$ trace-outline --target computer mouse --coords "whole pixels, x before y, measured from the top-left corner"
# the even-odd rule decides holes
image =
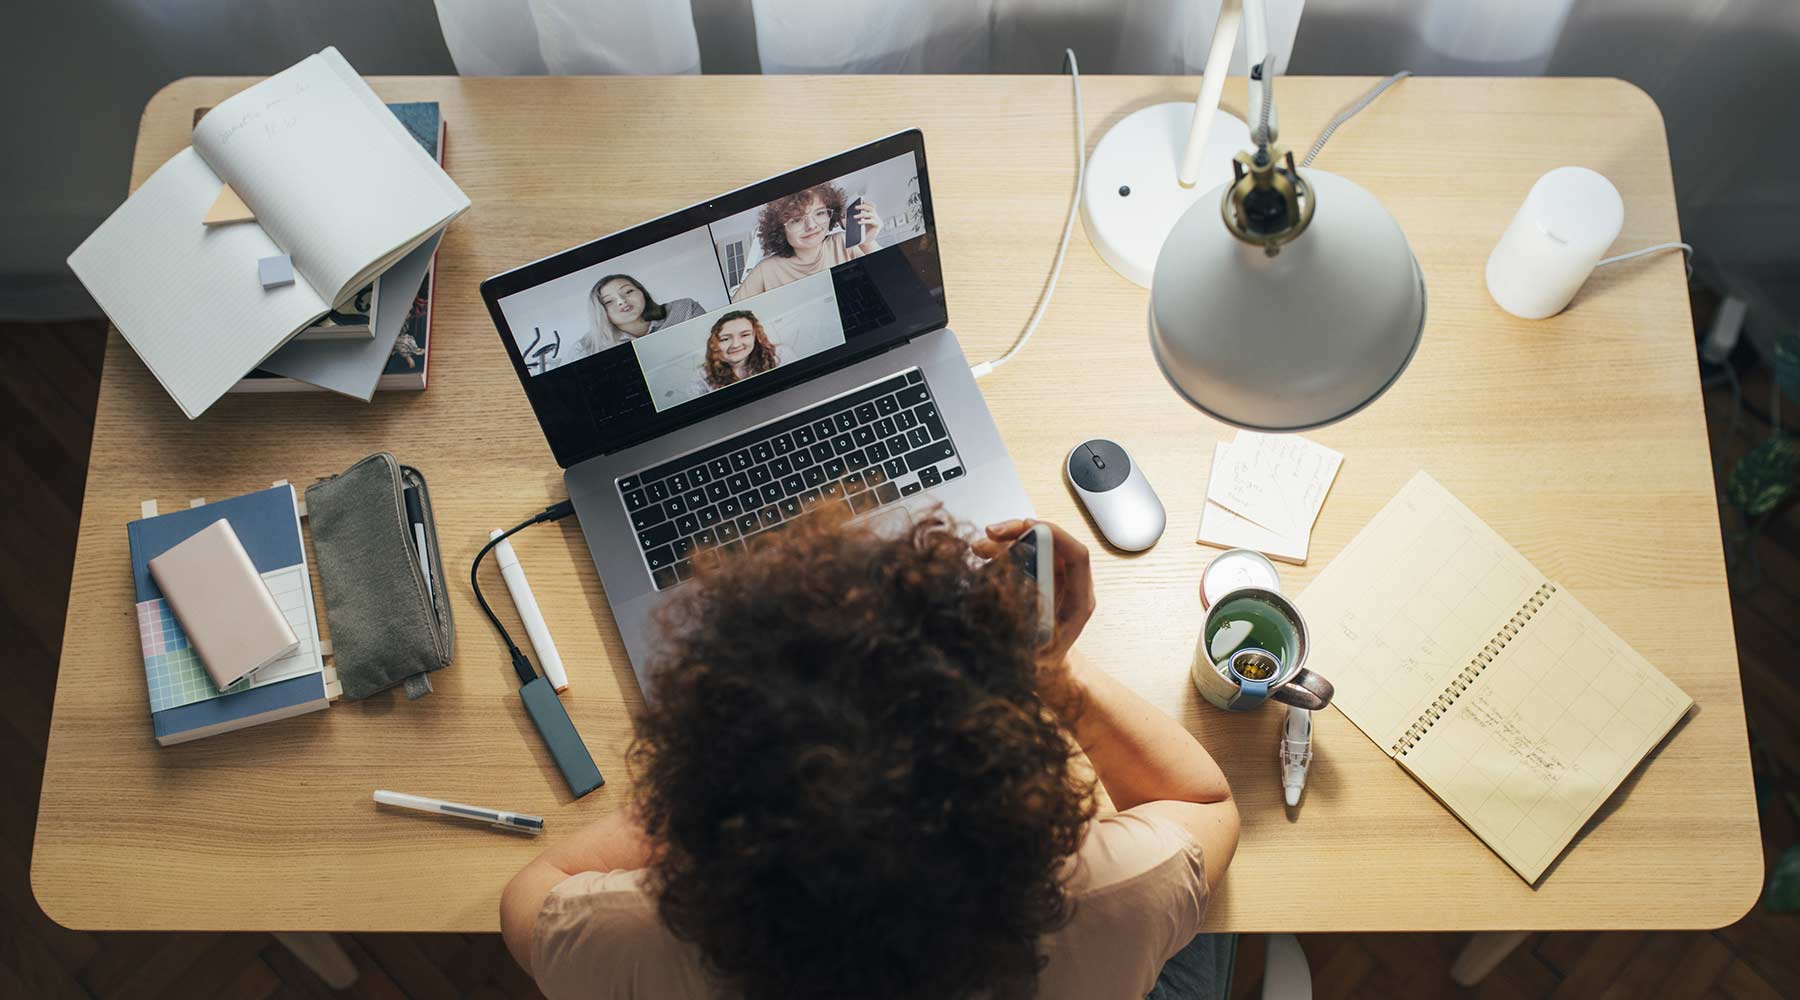
[[[1121,446],[1111,440],[1095,438],[1082,442],[1072,449],[1065,462],[1065,473],[1076,494],[1109,544],[1125,551],[1139,551],[1150,548],[1160,537],[1166,525],[1166,511],[1141,469]]]

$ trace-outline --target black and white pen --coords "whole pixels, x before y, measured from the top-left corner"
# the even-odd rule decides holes
[[[377,803],[442,815],[478,820],[499,828],[534,834],[542,833],[545,821],[538,816],[438,800],[383,789],[374,791],[373,798]]]

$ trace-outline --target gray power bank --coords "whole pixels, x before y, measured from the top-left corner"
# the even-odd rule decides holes
[[[585,745],[548,680],[539,675],[518,690],[523,703],[534,724],[544,739],[573,796],[579,799],[605,783]]]

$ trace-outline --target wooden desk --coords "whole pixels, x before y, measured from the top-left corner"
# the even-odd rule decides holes
[[[370,451],[389,448],[430,476],[447,566],[464,567],[488,534],[563,496],[561,479],[476,293],[482,277],[870,138],[919,124],[928,138],[953,325],[974,361],[999,355],[1019,332],[1043,286],[1073,185],[1073,119],[1067,78],[711,78],[378,79],[388,100],[440,100],[449,126],[448,168],[474,202],[440,250],[430,390],[361,403],[324,396],[232,396],[190,424],[116,334],[107,351],[31,875],[38,901],[55,920],[77,928],[494,931],[499,888],[542,844],[427,818],[376,813],[369,792],[378,786],[547,814],[552,837],[621,805],[631,788],[623,759],[639,694],[574,521],[536,529],[515,540],[574,681],[565,702],[611,784],[574,804],[522,712],[500,644],[479,616],[461,569],[452,570],[458,656],[425,701],[388,697],[165,750],[151,741],[123,527],[147,496],[172,504],[336,472]],[[1315,532],[1311,564],[1282,571],[1297,592],[1416,470],[1423,466],[1694,697],[1698,711],[1534,891],[1335,711],[1322,713],[1304,805],[1284,810],[1275,759],[1278,712],[1232,717],[1203,706],[1185,676],[1199,618],[1197,577],[1213,550],[1193,544],[1213,442],[1232,433],[1180,402],[1150,360],[1142,291],[1114,274],[1076,234],[1055,302],[1030,348],[982,385],[1038,511],[1097,545],[1060,479],[1060,457],[1082,435],[1107,434],[1133,449],[1171,513],[1167,537],[1143,556],[1096,555],[1100,606],[1082,643],[1088,654],[1192,728],[1220,760],[1242,805],[1243,841],[1208,926],[1239,931],[1713,927],[1736,920],[1757,897],[1761,869],[1740,690],[1680,255],[1664,255],[1601,271],[1563,316],[1532,324],[1503,315],[1483,290],[1484,258],[1536,176],[1555,165],[1586,164],[1614,180],[1628,205],[1622,249],[1678,238],[1663,120],[1644,93],[1612,80],[1408,79],[1342,130],[1318,162],[1370,188],[1398,216],[1427,275],[1429,328],[1408,374],[1368,412],[1311,435],[1348,456]],[[134,185],[185,144],[194,107],[214,104],[250,81],[189,78],[166,87],[147,106],[134,165]],[[1195,93],[1195,79],[1122,77],[1086,81],[1089,143],[1130,109]],[[1368,79],[1284,78],[1278,85],[1285,132],[1299,149]],[[1230,81],[1226,104],[1243,109],[1243,81]]]

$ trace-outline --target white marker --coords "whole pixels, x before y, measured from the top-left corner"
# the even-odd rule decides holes
[[[544,824],[542,817],[432,799],[386,790],[374,790],[373,797],[376,803],[442,815],[479,820],[504,829],[537,834],[542,832]]]
[[[1285,799],[1287,806],[1297,806],[1305,782],[1306,772],[1312,756],[1311,742],[1312,732],[1311,711],[1289,705],[1280,744],[1279,755],[1282,771]]]
[[[494,551],[503,577],[519,613],[544,675],[550,682],[553,689],[559,693],[568,689],[569,683],[556,648],[515,552],[508,541],[502,540],[495,546]],[[505,534],[502,530],[496,529],[490,533],[490,540]]]

